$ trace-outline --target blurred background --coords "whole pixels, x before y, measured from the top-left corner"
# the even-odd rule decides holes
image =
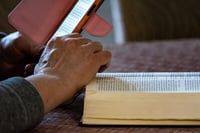
[[[113,24],[114,29],[112,33],[108,37],[108,41],[107,38],[101,39],[105,42],[113,42],[116,44],[122,44],[126,42],[144,41],[161,40],[169,40],[192,39],[200,37],[200,10],[199,6],[200,4],[200,0],[105,0],[104,4],[99,11],[101,15]]]
[[[193,38],[200,38],[200,10],[199,6],[200,4],[200,0],[106,0],[98,11],[98,15],[99,14],[113,25],[114,29],[108,36],[101,38],[92,37],[83,31],[83,35],[90,38],[94,40],[100,41],[107,44],[115,44],[119,45],[125,42],[143,41],[160,40],[188,39]],[[0,5],[0,15],[1,19],[0,26],[0,30],[9,33],[15,30],[7,23],[7,15],[15,6],[20,0],[1,0]]]
[[[124,36],[122,20],[121,15],[122,17],[121,12],[120,1],[118,0],[104,0],[104,2],[97,12],[97,13],[110,23],[113,25],[113,30],[108,36],[101,38],[99,38],[91,36],[84,32],[83,33],[84,36],[91,38],[95,40],[100,41],[104,43],[115,44],[120,44],[124,43]]]

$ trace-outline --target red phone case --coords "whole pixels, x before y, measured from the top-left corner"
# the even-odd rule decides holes
[[[9,13],[8,19],[9,23],[13,26],[23,34],[33,41],[38,44],[45,44],[55,31],[64,17],[66,16],[73,7],[77,1],[78,0],[22,0],[10,14]]]

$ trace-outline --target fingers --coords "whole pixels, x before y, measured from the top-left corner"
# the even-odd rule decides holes
[[[61,37],[57,37],[54,41],[51,41],[54,43],[49,44],[49,48],[51,48],[55,47],[61,49],[65,51],[73,51],[72,53],[83,56],[80,58],[88,58],[91,65],[94,65],[96,69],[96,71],[100,71],[100,72],[106,69],[108,66],[110,62],[111,58],[111,53],[107,51],[103,51],[103,47],[101,43],[97,42],[92,42],[90,39],[82,37],[80,34],[74,33],[73,34],[69,34]],[[81,56],[76,56],[79,57]]]
[[[71,33],[73,34],[68,34],[66,35],[53,38],[48,42],[47,47],[52,48],[57,46],[55,45],[73,45],[78,46],[89,43],[90,41],[91,43],[91,40],[87,38],[81,37],[83,36],[77,33]]]
[[[88,52],[89,53],[94,54],[92,53],[97,53],[101,51],[102,51],[103,47],[101,44],[102,43],[96,42],[90,42],[81,46],[84,47]]]
[[[102,52],[97,52],[99,53],[94,54],[94,59],[95,57],[97,61],[98,59],[99,65],[100,66],[105,66],[109,64],[111,60],[112,54],[108,51],[100,51]]]
[[[69,34],[65,36],[62,37],[66,39],[64,39],[65,41],[69,40],[69,38],[75,41],[77,45],[81,45],[86,44],[90,42],[91,42],[91,40],[87,38],[82,37],[82,35],[78,33],[73,33]]]
[[[104,65],[103,65],[99,68],[98,72],[100,72],[100,73],[104,71],[109,67],[109,63],[108,63]]]
[[[93,62],[92,66],[96,66],[97,69],[96,72],[103,72],[109,65],[111,61],[112,55],[109,51],[100,51],[102,52],[95,53],[92,58],[91,60],[93,61],[92,64]]]
[[[90,39],[81,37],[82,38],[76,38],[74,39],[75,43],[75,45],[80,46],[80,45],[84,45],[90,43],[92,41]]]
[[[78,33],[73,33],[65,35],[62,37],[67,38],[75,38],[82,37],[82,35]]]
[[[92,56],[91,61],[95,64],[91,64],[95,66],[96,65],[98,69],[97,72],[102,72],[109,66],[111,59],[112,55],[111,52],[107,51],[103,51],[103,47],[101,43],[97,42],[90,42],[87,44],[81,46],[83,47],[87,50],[85,51],[90,54],[91,56],[92,54],[91,58]]]

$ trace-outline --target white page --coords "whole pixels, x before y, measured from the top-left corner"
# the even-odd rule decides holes
[[[178,93],[183,92],[200,92],[200,72],[150,72],[144,73],[140,72],[142,73],[101,73],[97,74],[96,79],[97,91],[120,91],[141,92],[151,92],[155,93],[176,92]]]

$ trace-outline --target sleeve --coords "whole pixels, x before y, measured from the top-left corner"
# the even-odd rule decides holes
[[[13,77],[0,82],[0,131],[3,133],[22,132],[32,128],[38,124],[42,120],[44,113],[44,108],[42,100],[39,94],[36,89],[32,86],[33,85],[24,79],[25,78],[19,77]]]

